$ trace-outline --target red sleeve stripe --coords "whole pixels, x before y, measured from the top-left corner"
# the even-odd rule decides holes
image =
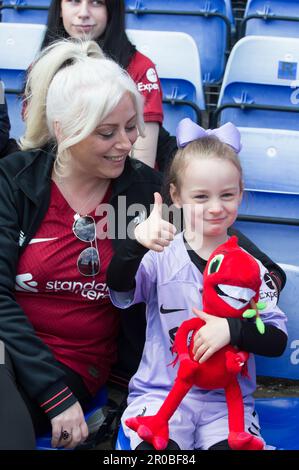
[[[56,403],[51,407],[46,410],[45,409],[45,413],[49,413],[48,412],[62,403],[72,395],[72,392],[70,393],[65,397],[63,399]]]
[[[68,389],[68,387],[65,387],[65,388],[51,398],[45,402],[40,405],[40,407],[42,407],[46,405],[50,402],[56,398]]]

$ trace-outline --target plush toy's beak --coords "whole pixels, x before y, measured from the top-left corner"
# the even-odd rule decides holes
[[[255,291],[249,288],[235,286],[223,284],[218,284],[215,288],[218,296],[225,302],[233,308],[237,310],[240,310],[248,305],[251,300],[256,295]]]

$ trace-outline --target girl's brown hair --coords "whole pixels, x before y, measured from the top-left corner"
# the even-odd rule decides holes
[[[168,175],[166,178],[165,187],[163,193],[170,203],[170,192],[169,194],[170,185],[173,184],[179,191],[181,184],[183,175],[187,166],[192,159],[205,159],[216,158],[225,161],[229,161],[238,169],[240,176],[240,191],[243,191],[243,173],[239,158],[234,149],[229,145],[222,142],[215,136],[208,136],[193,141],[183,148],[179,148],[169,168]]]

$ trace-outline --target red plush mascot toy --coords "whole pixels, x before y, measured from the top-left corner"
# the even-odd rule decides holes
[[[166,449],[169,438],[168,422],[171,417],[187,393],[193,385],[210,390],[224,388],[228,410],[228,418],[229,430],[228,443],[232,450],[262,450],[264,446],[262,440],[244,431],[244,408],[241,390],[237,378],[238,373],[247,374],[246,363],[249,353],[238,350],[230,345],[223,347],[202,364],[194,361],[192,352],[194,335],[205,323],[201,318],[193,318],[182,323],[176,334],[174,348],[180,364],[176,380],[172,389],[158,412],[155,416],[135,417],[126,420],[126,425],[137,432],[142,439],[152,444],[156,449],[161,450]],[[203,312],[220,317],[245,318],[256,316],[256,325],[260,333],[264,333],[264,326],[257,311],[266,307],[258,301],[261,282],[259,266],[255,259],[238,246],[236,237],[231,237],[228,241],[221,245],[213,252],[208,261],[203,276]],[[189,346],[188,344],[189,332],[193,332]]]

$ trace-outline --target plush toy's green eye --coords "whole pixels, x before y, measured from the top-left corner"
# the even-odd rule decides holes
[[[210,262],[208,268],[208,274],[210,274],[218,272],[222,263],[224,256],[223,254],[217,254]]]

